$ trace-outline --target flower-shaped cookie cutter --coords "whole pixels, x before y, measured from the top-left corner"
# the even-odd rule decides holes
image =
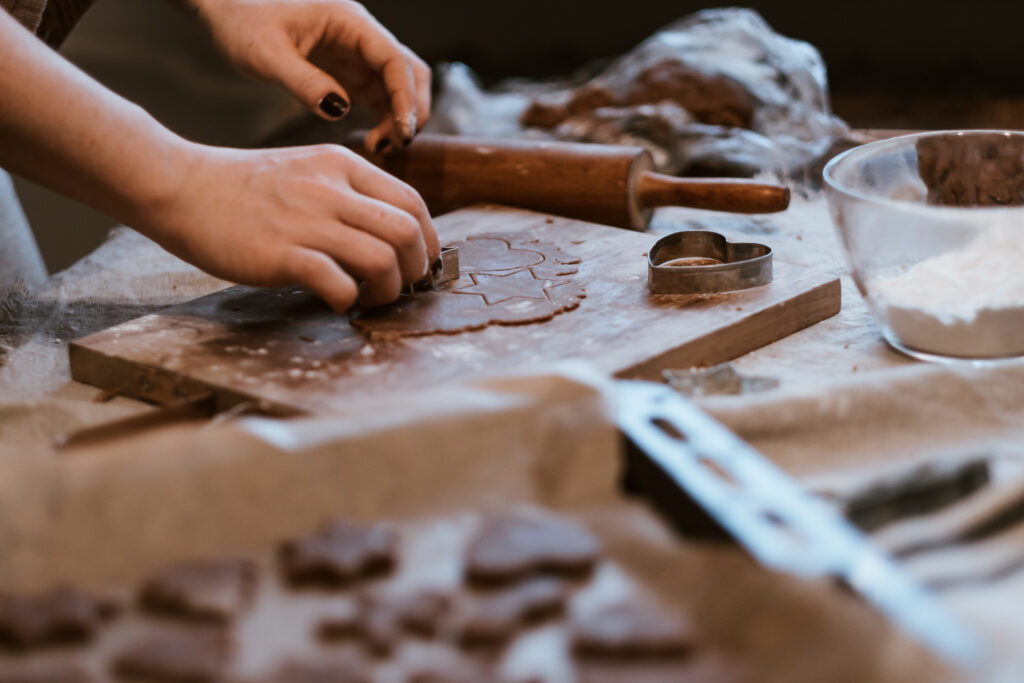
[[[709,231],[684,231],[670,234],[658,239],[648,253],[648,286],[651,294],[682,294],[728,292],[764,285],[773,281],[772,249],[766,245],[754,243],[731,243],[721,234]]]

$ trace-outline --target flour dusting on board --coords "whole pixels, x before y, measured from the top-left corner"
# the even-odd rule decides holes
[[[922,351],[968,357],[990,357],[1007,356],[1024,352],[1024,228],[1015,221],[996,223],[965,246],[920,262],[897,273],[871,280],[867,285],[871,294],[879,303],[893,331],[909,346]]]

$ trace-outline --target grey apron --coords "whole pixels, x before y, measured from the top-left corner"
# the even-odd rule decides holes
[[[0,6],[8,11],[25,26],[54,48],[59,47],[77,22],[95,0],[0,0]]]
[[[9,175],[0,170],[0,296],[19,281],[29,285],[39,285],[47,278],[47,272],[28,223],[14,192],[13,184]]]

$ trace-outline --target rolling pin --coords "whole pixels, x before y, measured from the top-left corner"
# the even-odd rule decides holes
[[[655,172],[652,156],[643,148],[517,139],[484,139],[421,133],[408,148],[385,154],[362,153],[378,166],[411,185],[421,194],[434,216],[480,202],[504,204],[607,225],[638,230],[646,229],[654,207],[677,206],[742,213],[766,213],[786,210],[791,194],[785,186],[734,179],[710,178],[679,178]],[[361,151],[361,142],[353,140],[351,146]]]

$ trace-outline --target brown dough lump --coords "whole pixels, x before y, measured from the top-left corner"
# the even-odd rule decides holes
[[[928,203],[949,206],[991,206],[1024,204],[1024,141],[1018,137],[994,134],[964,136],[946,135],[922,137],[917,143],[918,172],[928,189]]]
[[[672,101],[688,111],[701,123],[730,127],[750,128],[754,111],[752,98],[738,83],[724,76],[702,73],[677,60],[668,59],[654,64],[640,74],[629,93],[628,104],[633,105]]]
[[[740,84],[725,76],[704,73],[674,59],[665,59],[642,70],[623,97],[604,87],[591,83],[572,91],[567,100],[535,99],[521,115],[520,123],[525,127],[554,129],[570,117],[592,115],[598,109],[608,107],[622,107],[671,102],[690,112],[699,123],[729,127],[751,128],[754,112],[754,100]]]

